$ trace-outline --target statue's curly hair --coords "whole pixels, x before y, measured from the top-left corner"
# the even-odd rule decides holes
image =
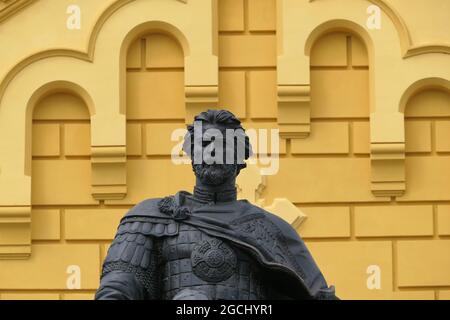
[[[194,122],[200,121],[206,124],[211,124],[217,126],[220,130],[230,129],[237,130],[243,134],[241,135],[237,135],[234,146],[235,150],[240,146],[245,148],[244,160],[247,160],[253,153],[249,138],[245,133],[245,129],[242,127],[241,122],[234,114],[227,110],[208,110],[195,116],[193,124],[187,125],[187,132],[184,138],[183,151],[191,157],[192,160],[194,149]],[[238,163],[238,171],[246,167],[246,163]]]

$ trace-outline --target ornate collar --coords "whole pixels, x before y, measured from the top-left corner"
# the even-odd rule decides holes
[[[195,199],[205,202],[224,202],[235,201],[237,198],[237,191],[235,187],[231,189],[217,191],[213,191],[207,190],[202,188],[194,187],[194,193],[193,195]]]

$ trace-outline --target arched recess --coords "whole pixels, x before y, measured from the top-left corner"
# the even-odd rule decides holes
[[[158,85],[158,83],[149,84],[148,88],[136,93],[142,95],[135,101],[129,101],[128,97],[130,96],[127,89],[135,79],[130,75],[134,72],[138,76],[146,73],[137,73],[136,71],[157,71],[162,68],[168,68],[168,71],[182,71],[181,77],[182,83],[182,98],[183,110],[179,110],[176,113],[179,118],[185,118],[184,106],[185,104],[185,65],[190,55],[190,47],[188,41],[185,36],[179,29],[172,25],[161,21],[150,21],[142,24],[136,27],[128,33],[122,44],[120,61],[121,85],[121,113],[127,114],[127,118],[132,119],[136,116],[141,117],[142,115],[135,115],[136,108],[144,112],[145,108],[140,106],[136,107],[136,103],[146,103],[146,100],[154,98],[152,91],[152,85]],[[152,36],[158,37],[161,42],[162,48],[168,56],[157,58],[161,61],[151,62],[151,44],[154,42],[147,39]],[[155,107],[151,115],[149,112],[146,116],[149,120],[153,117],[158,118],[157,111]],[[160,106],[159,111],[165,111],[170,110],[170,102],[166,105]],[[162,95],[158,90],[153,90],[153,94]],[[176,57],[170,56],[176,52]],[[180,101],[176,101],[179,108]]]
[[[311,108],[311,74],[310,70],[311,60],[311,51],[315,43],[324,35],[338,32],[352,34],[358,38],[358,45],[365,47],[368,59],[364,66],[372,65],[374,58],[374,47],[372,38],[364,27],[352,17],[348,19],[335,17],[328,19],[324,17],[323,13],[319,15],[318,19],[305,30],[298,27],[297,19],[305,14],[304,9],[313,10],[310,6],[287,0],[279,0],[277,8],[279,15],[278,30],[281,30],[278,42],[278,121],[280,128],[280,134],[285,137],[298,138],[305,138],[310,134]],[[373,84],[373,76],[369,77],[369,88],[370,110],[374,109],[374,104],[372,92]],[[304,10],[300,14],[299,10]]]
[[[83,117],[83,112],[79,112],[80,119],[90,120],[91,116],[95,115],[95,107],[94,102],[90,94],[81,86],[75,83],[67,81],[54,81],[49,83],[45,84],[35,91],[28,102],[26,110],[26,140],[25,144],[26,148],[25,171],[26,175],[31,176],[32,172],[31,170],[32,148],[32,124],[34,119],[34,115],[36,111],[36,106],[44,99],[52,95],[60,93],[61,94],[65,94],[78,98],[86,108],[86,112]],[[67,109],[67,111],[57,111],[61,113],[61,117],[59,118],[48,114],[49,118],[41,117],[42,120],[66,119],[62,113],[62,112],[71,113],[76,112],[76,110],[71,110]],[[73,114],[67,119],[77,119]]]
[[[291,144],[291,152],[302,154],[318,152],[323,153],[346,154],[362,156],[369,156],[370,100],[369,80],[371,71],[367,47],[363,38],[350,29],[341,27],[328,29],[320,27],[321,31],[307,41],[305,54],[310,57],[311,99],[311,135],[304,139],[292,139]],[[333,142],[333,146],[329,146],[327,150],[317,149],[313,151],[302,150],[302,144],[307,144],[310,140],[314,141],[318,136]]]
[[[212,0],[201,6],[189,1],[149,1],[117,0],[101,15],[91,31],[90,39],[86,51],[69,48],[51,48],[31,55],[14,66],[0,84],[0,134],[7,139],[0,139],[0,150],[8,156],[0,158],[0,210],[3,216],[8,217],[12,215],[29,219],[29,210],[31,203],[31,178],[27,173],[27,134],[27,106],[37,90],[46,84],[60,81],[78,84],[89,93],[95,107],[95,112],[91,118],[91,128],[92,196],[97,200],[123,198],[126,193],[126,127],[124,85],[121,72],[122,48],[130,32],[147,23],[162,21],[182,32],[189,46],[185,60],[186,73],[184,86],[187,108],[216,100],[218,83],[216,19],[216,1]],[[21,255],[21,251],[8,245],[14,235],[1,233],[6,240],[0,240],[0,255],[6,258]],[[0,223],[11,221],[5,218]],[[192,24],[192,17],[197,20]]]
[[[450,196],[448,192],[450,185],[450,119],[450,81],[442,78],[425,78],[415,82],[404,92],[400,104],[400,111],[405,115],[405,134],[406,152],[405,161],[407,184],[406,193],[401,197],[397,198],[397,201],[450,201]]]
[[[74,204],[79,199],[84,199],[83,204],[90,204],[94,203],[90,193],[90,121],[91,115],[95,114],[95,107],[92,99],[88,92],[79,85],[68,81],[53,81],[45,84],[36,89],[26,104],[24,109],[25,125],[23,129],[25,140],[24,148],[25,152],[25,165],[24,172],[28,189],[21,189],[22,195],[29,193],[30,201],[29,205],[23,205],[3,206],[0,211],[0,230],[3,234],[0,238],[0,259],[27,258],[31,253],[31,225],[35,218],[39,220],[47,218],[48,211],[37,210],[32,212],[32,205]],[[19,183],[19,185],[8,185],[13,192],[17,192],[17,187],[25,187]],[[69,165],[64,160],[71,157],[76,160]]]
[[[191,51],[189,41],[181,30],[173,24],[162,21],[157,20],[153,21],[147,21],[137,25],[127,32],[120,45],[118,70],[119,76],[119,108],[121,116],[126,114],[126,119],[143,119],[139,111],[147,111],[143,118],[151,119],[157,110],[167,111],[173,109],[174,96],[182,112],[177,115],[184,119],[185,111],[185,90],[186,92],[184,65],[188,62]],[[92,146],[93,157],[92,162],[93,173],[92,177],[93,197],[98,200],[104,200],[111,201],[125,199],[127,192],[127,178],[126,157],[131,149],[129,145],[137,143],[132,140],[138,134],[142,138],[138,130],[140,126],[135,123],[126,125],[126,137],[124,145],[104,146]],[[181,90],[177,90],[175,94],[168,92],[161,92],[154,87],[165,83],[164,79],[150,79],[145,79],[146,72],[136,72],[146,70],[147,50],[146,45],[141,46],[141,40],[148,36],[149,32],[166,36],[174,40],[171,46],[177,46],[180,50],[180,64],[184,72],[175,72],[178,76],[176,81]],[[149,106],[149,100],[158,101],[158,97],[168,100],[165,106],[159,105],[151,110]],[[133,94],[129,94],[129,87],[138,90]],[[166,76],[171,72],[162,74]],[[117,134],[111,131],[111,135]]]
[[[345,32],[356,35],[358,37],[360,37],[366,50],[367,55],[369,60],[368,63],[373,60],[373,43],[372,39],[364,27],[352,21],[343,19],[334,19],[325,22],[315,27],[308,36],[304,45],[304,51],[305,55],[310,56],[313,48],[314,44],[316,44],[318,39],[322,37],[327,33],[340,32]]]
[[[91,197],[91,146],[90,121],[91,117],[89,103],[76,91],[56,87],[51,90],[47,91],[32,105],[31,159],[32,198],[33,220],[34,218],[34,209],[44,206],[55,206],[74,205],[89,205],[98,203]]]
[[[305,45],[305,53],[310,59],[311,111],[311,135],[305,138],[291,140],[291,153],[303,155],[310,154],[333,154],[333,157],[345,156],[342,163],[346,165],[350,164],[356,168],[360,164],[369,165],[370,143],[369,137],[370,121],[370,89],[369,80],[372,67],[369,62],[369,51],[363,37],[348,27],[351,23],[340,24],[335,22],[331,22],[318,27],[318,32],[314,32]],[[347,180],[350,175],[348,175],[341,180]],[[368,187],[366,191],[371,197]],[[315,146],[311,148],[308,144]]]
[[[431,77],[416,81],[409,86],[405,91],[402,96],[400,100],[399,107],[399,111],[405,114],[407,102],[408,103],[412,97],[418,94],[422,91],[432,89],[436,89],[444,91],[450,91],[450,81],[446,79],[435,77]]]
[[[305,53],[310,59],[311,95],[311,118],[361,118],[369,120],[372,104],[370,98],[370,78],[371,74],[370,62],[371,44],[370,39],[365,32],[349,21],[331,21],[316,28],[307,40],[305,47]]]
[[[188,188],[193,181],[190,166],[174,165],[171,160],[172,148],[177,145],[177,141],[171,142],[171,134],[177,129],[185,130],[185,119],[188,119],[185,100],[185,65],[187,48],[183,45],[179,38],[167,29],[158,28],[151,24],[149,29],[145,29],[135,35],[126,50],[124,71],[126,75],[126,106],[127,128],[127,195],[122,199],[116,199],[106,200],[107,204],[133,205],[145,198],[154,198],[177,192],[177,190]],[[178,177],[174,180],[167,177]]]
[[[290,138],[304,138],[308,136],[311,129],[310,125],[311,119],[311,72],[310,67],[314,65],[311,60],[311,51],[316,43],[327,34],[337,33],[354,35],[355,48],[361,51],[365,51],[365,55],[360,57],[361,61],[356,61],[359,65],[352,66],[361,69],[366,68],[367,70],[373,59],[373,43],[367,32],[358,24],[352,21],[344,19],[333,19],[321,23],[311,30],[309,34],[300,34],[304,39],[303,45],[300,52],[292,51],[297,53],[295,60],[283,49],[283,54],[279,55],[278,64],[278,122],[280,126],[280,134],[285,137]],[[347,49],[351,49],[351,42],[344,41],[337,46],[344,55],[343,59],[346,61],[337,63],[341,67],[347,66],[347,53]],[[373,102],[370,93],[373,90],[368,90],[368,96],[370,103],[366,105],[372,110]],[[333,67],[333,62],[326,67]],[[371,78],[369,78],[370,87],[372,86]],[[294,67],[297,72],[291,72]],[[348,56],[351,57],[351,52],[349,51]]]

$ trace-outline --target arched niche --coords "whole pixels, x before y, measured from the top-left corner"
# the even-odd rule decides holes
[[[160,119],[185,120],[185,114],[185,50],[182,44],[172,34],[160,29],[151,29],[150,31],[144,32],[135,38],[128,48],[126,56],[125,76],[126,82],[126,112],[127,120],[153,120]]]
[[[91,138],[90,121],[91,117],[89,103],[79,94],[81,87],[68,83],[62,84],[59,88],[56,84],[48,85],[47,89],[32,107],[31,150],[31,203],[34,209],[39,206],[80,205],[93,204],[98,203],[91,197]],[[85,98],[87,93],[83,90]]]
[[[415,82],[405,91],[401,100],[400,109],[405,115],[405,143],[406,147],[405,162],[407,185],[406,193],[397,201],[449,201],[450,197],[448,192],[450,177],[450,119],[450,81],[440,78],[425,78]]]
[[[404,114],[405,120],[405,137],[406,155],[409,156],[442,153],[450,152],[448,141],[448,131],[450,128],[450,122],[446,120],[450,115],[450,81],[440,78],[427,78],[415,82],[406,90],[402,97],[400,104],[400,111]]]
[[[310,59],[311,95],[311,118],[359,118],[368,122],[370,113],[370,87],[369,82],[370,74],[370,66],[367,47],[362,37],[349,29],[340,27],[328,29],[320,27],[323,31],[318,34],[314,41],[306,45]]]
[[[373,57],[373,40],[367,32],[359,23],[346,19],[330,19],[319,23],[306,32],[302,31],[298,36],[297,43],[294,48],[292,35],[289,35],[289,42],[282,34],[279,43],[278,76],[278,122],[280,126],[280,134],[285,137],[298,138],[304,138],[308,136],[311,129],[310,122],[314,112],[311,108],[311,91],[316,89],[311,88],[313,69],[317,70],[323,67],[331,69],[348,66],[347,58],[352,56],[352,51],[360,53],[355,64],[350,61],[349,69],[367,72],[366,78],[357,84],[364,86],[364,92],[359,91],[369,101],[359,102],[371,110],[373,109],[373,96],[370,89],[373,85],[373,79],[368,65],[372,65]],[[327,43],[326,38],[334,34],[340,34],[350,38],[338,44],[335,39],[331,41],[331,46],[336,45],[339,50],[339,54],[343,54],[341,61],[337,61],[330,54],[327,62],[316,64],[317,55],[311,56],[319,43]],[[363,111],[357,117],[368,117],[369,112]],[[292,72],[293,67],[297,72]],[[283,7],[279,5],[279,10]]]
[[[429,90],[436,90],[444,92],[450,91],[450,81],[446,79],[435,77],[432,77],[418,80],[413,83],[406,89],[401,98],[399,104],[399,111],[406,115],[406,106],[409,101],[415,96]]]
[[[34,119],[48,120],[65,119],[64,112],[67,113],[69,118],[76,119],[76,118],[88,120],[95,115],[95,108],[93,100],[90,94],[82,87],[75,83],[67,81],[53,81],[42,86],[35,91],[28,102],[26,110],[26,149],[25,174],[29,176],[31,175],[32,141],[32,123]],[[50,97],[56,95],[65,95],[72,98],[74,102],[71,107],[66,108],[64,111],[53,107],[52,111],[50,107],[44,114],[42,111],[41,103]],[[83,105],[83,107],[72,107],[77,103]],[[58,119],[58,113],[60,116]]]
[[[184,129],[187,110],[185,100],[185,87],[186,53],[190,49],[185,47],[179,37],[173,34],[170,28],[160,28],[151,24],[146,24],[149,29],[144,28],[133,34],[132,40],[127,42],[129,47],[123,47],[126,54],[123,59],[126,84],[127,152],[127,195],[122,199],[108,199],[107,204],[134,204],[145,198],[160,197],[167,193],[172,193],[180,189],[186,189],[192,181],[190,166],[174,166],[171,160],[171,152],[176,143],[171,141],[171,134],[177,129]],[[173,175],[179,177],[183,175],[183,179],[171,179],[169,184],[160,182]]]
[[[95,112],[95,106],[89,93],[81,86],[73,82],[60,80],[46,83],[36,88],[30,95],[29,101],[24,101],[23,113],[18,112],[16,119],[11,119],[10,124],[12,130],[16,127],[22,128],[22,133],[24,137],[24,144],[16,144],[22,140],[10,140],[9,143],[15,143],[16,147],[24,151],[24,158],[18,159],[14,167],[17,171],[12,170],[3,172],[0,178],[3,189],[1,200],[3,204],[8,204],[0,208],[0,231],[4,237],[0,237],[0,259],[21,259],[29,257],[31,253],[31,230],[32,216],[31,212],[32,196],[32,183],[37,186],[33,189],[40,192],[39,198],[53,197],[53,205],[58,199],[53,195],[61,195],[60,201],[67,202],[67,195],[76,197],[80,196],[77,191],[84,191],[86,202],[93,203],[89,190],[90,178],[90,162],[87,155],[86,165],[84,186],[75,190],[69,187],[80,182],[80,176],[78,172],[59,166],[60,171],[50,170],[52,176],[40,178],[33,174],[32,166],[33,144],[33,114],[43,126],[34,129],[35,136],[40,136],[46,141],[40,141],[41,145],[35,145],[35,154],[46,159],[60,159],[61,129],[54,121],[69,116],[77,118],[82,117],[86,123],[84,129],[89,131],[89,122],[91,117]],[[54,107],[58,99],[44,110],[40,106],[47,101],[53,99],[59,95],[71,96],[72,100],[65,99],[67,108]],[[52,189],[46,187],[59,179],[60,184]],[[79,136],[81,132],[72,127],[72,136]],[[67,183],[60,174],[72,174]],[[90,141],[85,141],[85,151],[89,153]],[[86,138],[89,140],[89,132]],[[82,110],[77,109],[80,105]]]
[[[322,23],[314,28],[310,33],[307,38],[304,47],[304,51],[305,55],[310,57],[314,46],[320,38],[327,34],[340,32],[349,34],[358,37],[358,39],[362,44],[365,48],[369,61],[367,62],[369,65],[373,57],[373,41],[368,33],[365,28],[358,24],[352,21],[343,19],[334,19]]]
[[[120,51],[120,77],[121,103],[120,105],[121,113],[127,115],[127,119],[139,118],[141,115],[135,113],[135,105],[145,103],[155,97],[150,94],[153,88],[148,88],[136,93],[142,95],[135,100],[129,100],[130,95],[128,90],[130,86],[135,87],[133,83],[144,74],[137,71],[150,71],[146,69],[155,69],[167,67],[168,57],[159,57],[167,60],[158,66],[149,61],[151,53],[151,43],[146,39],[150,37],[161,38],[162,44],[164,48],[170,55],[177,51],[177,60],[171,67],[175,66],[183,71],[181,81],[182,91],[178,92],[176,104],[180,107],[181,102],[184,110],[185,106],[185,73],[184,75],[186,61],[190,54],[190,48],[188,40],[181,30],[169,23],[162,21],[150,21],[141,24],[130,30],[124,39]],[[153,118],[148,113],[146,118]],[[180,76],[178,79],[177,83],[180,84]],[[130,74],[134,71],[135,77]],[[157,113],[158,109],[153,111]],[[161,95],[161,92],[156,93]]]

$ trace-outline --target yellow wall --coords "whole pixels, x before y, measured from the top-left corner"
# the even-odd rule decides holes
[[[218,56],[217,84],[208,67],[214,60],[193,45],[188,52],[180,37],[150,25],[135,33],[126,45],[124,65],[111,66],[109,61],[101,62],[102,51],[109,52],[108,41],[114,42],[115,32],[99,34],[97,51],[84,59],[97,67],[86,67],[58,50],[54,57],[34,61],[31,57],[41,51],[67,49],[84,51],[100,15],[113,3],[123,3],[119,10],[129,20],[117,22],[121,27],[134,18],[132,11],[145,1],[93,1],[58,1],[37,1],[0,23],[10,34],[13,26],[26,41],[0,42],[1,56],[5,58],[0,74],[0,132],[9,132],[7,125],[26,136],[25,112],[10,123],[3,122],[15,109],[28,110],[22,101],[30,103],[31,142],[15,147],[13,132],[3,138],[4,150],[17,150],[19,165],[10,151],[0,153],[0,190],[27,188],[27,177],[31,177],[30,200],[11,200],[6,190],[0,198],[0,246],[7,248],[0,256],[0,299],[91,299],[98,285],[102,262],[120,219],[127,210],[142,199],[168,195],[182,189],[191,191],[194,181],[190,165],[174,166],[169,155],[176,142],[169,141],[171,132],[191,121],[191,115],[209,105],[191,103],[188,87],[217,86],[217,103],[208,106],[227,108],[241,118],[246,128],[278,128],[280,114],[278,90],[283,71],[277,70],[280,38],[292,36],[280,27],[285,17],[276,14],[277,5],[288,4],[289,0],[218,0],[217,30],[210,24],[211,35],[206,41],[190,29],[188,39],[211,46],[208,50]],[[314,41],[309,57],[310,97],[310,131],[307,136],[283,135],[280,141],[280,171],[275,175],[267,176],[259,196],[268,206],[277,198],[287,199],[306,217],[297,228],[329,282],[335,285],[339,297],[346,299],[450,299],[450,92],[440,79],[415,88],[402,111],[399,102],[391,108],[401,111],[403,128],[395,121],[380,124],[383,131],[405,133],[403,158],[390,159],[374,173],[371,135],[374,107],[374,78],[384,71],[374,68],[373,48],[355,28],[329,28]],[[424,23],[428,16],[442,12],[445,5],[441,0],[426,1],[427,5],[410,7],[401,1],[331,0],[349,5],[357,1],[364,8],[374,3],[405,14],[413,47],[425,46],[426,42],[450,42],[441,29],[448,14],[438,21],[435,34],[432,25]],[[124,127],[126,134],[126,192],[122,192],[121,156],[109,155],[112,165],[104,165],[94,153],[96,147],[119,146],[122,124],[119,116],[108,114],[107,94],[118,110],[122,108],[117,100],[124,99]],[[44,88],[35,99],[23,100],[16,91],[23,84],[38,88],[38,80],[60,68],[65,68],[77,78],[92,100],[72,86],[56,83]],[[449,81],[448,55],[433,49],[409,58],[404,57],[396,37],[396,58],[420,69],[429,64],[444,70],[444,80]],[[404,167],[406,188],[403,195],[376,195],[372,187],[373,176],[390,182]],[[183,21],[182,10],[204,10],[206,1],[170,1],[152,0],[144,5],[161,6],[170,21],[174,9]],[[82,9],[85,27],[73,34],[61,27],[60,32],[51,24],[66,21],[65,7],[76,2]],[[30,23],[23,23],[32,13],[43,18],[48,10],[62,17],[35,27],[44,31],[33,42]],[[81,289],[69,290],[67,267],[77,265],[81,271]],[[385,78],[386,85],[400,97],[405,91],[399,79],[413,76],[402,71],[394,78]],[[368,289],[369,266],[379,266],[381,288]],[[31,234],[30,254],[14,255],[16,247],[27,248],[26,232],[29,225]],[[124,91],[108,85],[111,78],[125,78]],[[24,215],[10,213],[31,206],[31,225]],[[26,171],[26,144],[30,144],[31,171]],[[427,32],[414,30],[410,14],[419,16],[417,24]],[[305,1],[304,6],[326,6],[326,1]],[[93,185],[107,189],[103,194],[93,196]],[[185,59],[187,55],[204,58],[204,64]],[[383,24],[391,26],[391,18],[383,10]],[[298,24],[313,29],[312,22],[299,19]],[[375,31],[389,35],[394,26]],[[113,30],[113,21],[104,23],[105,30]],[[339,19],[344,12],[333,12],[334,18]],[[291,68],[291,74],[301,73],[301,69]],[[17,67],[25,58],[24,71]],[[112,184],[120,189],[108,189]],[[17,169],[17,176],[9,172]]]

